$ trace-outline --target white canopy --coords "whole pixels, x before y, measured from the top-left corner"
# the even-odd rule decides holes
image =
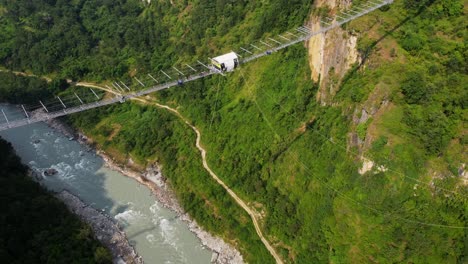
[[[231,52],[214,58],[212,58],[212,62],[215,67],[221,70],[226,71],[232,71],[237,67],[238,63],[238,57],[236,53],[235,52]],[[223,66],[224,63],[224,68]]]

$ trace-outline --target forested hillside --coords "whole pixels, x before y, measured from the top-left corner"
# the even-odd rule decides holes
[[[340,88],[329,104],[323,105],[316,101],[318,85],[311,81],[306,49],[299,45],[246,65],[226,77],[216,76],[155,94],[152,99],[175,107],[200,129],[211,167],[237,193],[262,215],[263,230],[286,262],[305,263],[465,263],[468,252],[468,194],[465,165],[468,158],[466,146],[467,58],[466,6],[462,0],[397,1],[390,6],[355,21],[343,27],[359,37],[358,50],[362,59],[342,80],[335,80]],[[0,1],[1,27],[0,60],[5,67],[65,78],[103,80],[163,69],[173,62],[216,55],[238,44],[299,25],[305,21],[312,10],[310,1],[171,1],[158,1],[149,5],[136,1],[83,1],[48,3],[44,1]],[[153,107],[127,103],[72,116],[68,121],[94,138],[101,147],[123,162],[131,158],[143,166],[158,161],[184,207],[202,226],[236,245],[249,263],[265,263],[273,261],[255,233],[249,218],[210,177],[203,169],[198,152],[194,146],[195,135],[176,115]],[[375,164],[369,171],[359,173],[365,159]],[[38,61],[35,50],[47,58]],[[64,36],[75,30],[71,41]]]
[[[66,90],[69,86],[64,79],[55,79],[49,82],[47,80],[32,76],[24,76],[16,74],[12,72],[0,72],[0,79],[2,80],[0,83],[0,102],[7,102],[17,104],[36,104],[39,97],[40,99],[47,98],[51,98],[55,95]],[[21,90],[17,88],[21,86]]]
[[[142,71],[152,72],[172,66],[176,61],[211,56],[221,50],[226,51],[236,44],[258,38],[267,32],[275,32],[287,29],[302,22],[310,9],[309,1],[304,0],[286,1],[212,1],[208,0],[194,1],[188,5],[185,1],[158,1],[149,6],[138,0],[122,0],[110,1],[104,0],[50,1],[12,1],[0,0],[0,60],[4,66],[12,69],[31,71],[40,74],[52,74],[74,79],[104,80]]]
[[[108,250],[102,247],[93,236],[91,228],[83,223],[66,208],[60,201],[44,190],[28,176],[27,169],[15,154],[10,144],[0,138],[0,183],[2,187],[0,198],[1,213],[0,220],[0,259],[5,263],[112,263],[112,258]]]

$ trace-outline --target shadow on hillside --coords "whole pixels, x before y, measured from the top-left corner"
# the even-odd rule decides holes
[[[373,42],[372,43],[366,50],[363,55],[361,63],[356,67],[353,67],[350,71],[348,75],[344,78],[341,84],[341,86],[345,85],[349,79],[355,75],[365,64],[372,53],[374,49],[379,43],[390,35],[391,35],[401,27],[405,24],[417,17],[419,16],[429,7],[436,1],[434,0],[430,0],[424,5],[419,8],[416,13],[414,13],[406,17],[400,22],[398,24],[388,31],[378,39]]]

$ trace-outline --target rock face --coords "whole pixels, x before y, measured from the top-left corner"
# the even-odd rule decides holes
[[[337,27],[323,34],[317,35],[313,37],[307,42],[309,53],[309,59],[312,76],[312,80],[320,83],[320,88],[317,94],[317,100],[323,105],[331,104],[331,100],[338,90],[341,80],[354,63],[359,62],[359,56],[357,50],[357,37],[350,34],[339,27]],[[315,9],[329,7],[331,15],[335,13],[339,10],[350,6],[351,0],[317,0],[315,3]],[[317,32],[320,28],[320,17],[313,14],[312,15],[308,26]]]
[[[466,186],[468,186],[468,174],[466,170],[466,164],[464,163],[462,163],[459,168],[458,171],[458,176],[462,178],[462,183]]]

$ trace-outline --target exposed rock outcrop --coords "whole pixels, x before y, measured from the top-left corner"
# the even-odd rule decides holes
[[[317,94],[317,99],[323,105],[330,104],[333,97],[339,89],[340,82],[346,73],[352,66],[352,65],[360,60],[357,50],[357,36],[352,35],[340,27],[338,27],[321,34],[317,35],[311,38],[307,43],[309,54],[309,59],[313,81],[319,82],[320,88]],[[349,0],[317,0],[315,4],[315,9],[325,8],[329,9],[330,14],[335,14],[340,10],[349,7],[352,2]],[[320,16],[312,13],[308,26],[315,31],[320,30]]]

